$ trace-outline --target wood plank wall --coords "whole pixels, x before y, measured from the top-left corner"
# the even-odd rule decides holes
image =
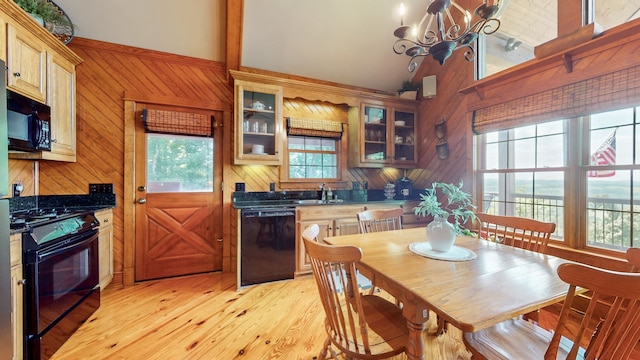
[[[85,60],[77,69],[77,163],[39,161],[39,194],[87,194],[89,183],[114,183],[118,206],[114,211],[114,284],[122,284],[124,251],[124,222],[134,220],[123,218],[124,169],[134,165],[125,163],[123,95],[137,94],[144,99],[180,99],[192,103],[203,102],[226,111],[232,108],[233,90],[228,81],[224,64],[81,38],[75,38],[68,46]],[[415,183],[416,188],[428,187],[432,180],[457,181],[464,176],[464,169],[458,166],[448,167],[457,159],[464,159],[467,148],[453,151],[450,159],[443,161],[436,158],[433,140],[433,123],[441,118],[432,108],[423,106],[420,120],[419,131],[426,134],[416,136],[421,139],[420,168],[409,171],[408,175]],[[223,160],[225,183],[224,210],[232,218],[224,232],[230,239],[224,239],[224,245],[230,249],[231,258],[225,260],[223,267],[225,271],[235,271],[236,214],[231,205],[231,194],[234,182],[245,182],[249,191],[266,191],[270,182],[275,182],[279,190],[284,190],[279,183],[279,166],[234,166],[230,155]],[[283,115],[325,119],[337,118],[347,123],[346,106],[298,99],[286,99]],[[397,180],[403,173],[396,169],[347,169],[344,175],[347,183],[368,181],[372,189],[381,189],[387,182]],[[35,183],[38,173],[33,162],[11,160],[10,180],[24,178],[26,195],[37,194],[37,187],[28,181]],[[425,102],[449,104],[444,99],[446,93],[456,93],[458,82],[443,82],[450,90],[439,86],[439,98]],[[452,149],[465,141],[464,136],[451,136]],[[450,133],[457,131],[464,126],[450,121]],[[230,136],[224,135],[226,139],[231,147]]]

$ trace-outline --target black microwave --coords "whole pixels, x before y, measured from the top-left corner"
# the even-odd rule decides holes
[[[7,89],[7,115],[8,137],[8,150],[14,150],[31,152],[40,151],[51,151],[51,136],[50,107]]]

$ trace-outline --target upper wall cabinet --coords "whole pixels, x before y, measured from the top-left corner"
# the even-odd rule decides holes
[[[283,149],[286,138],[284,129],[282,111],[283,102],[282,87],[256,83],[239,80],[234,80],[235,96],[235,153],[234,164],[282,165]]]
[[[351,167],[365,167],[378,168],[388,166],[399,168],[414,168],[417,163],[416,143],[415,138],[417,121],[417,111],[415,107],[407,107],[395,104],[389,106],[382,102],[363,102],[359,108],[354,107],[349,110],[349,163]]]
[[[9,158],[54,160],[72,162],[76,162],[76,106],[75,102],[76,88],[75,67],[83,61],[57,38],[40,25],[12,1],[0,1],[0,58],[6,59],[7,73],[7,88],[39,102],[48,104],[51,108],[51,133],[52,151],[28,152],[9,151]]]
[[[51,151],[42,153],[42,159],[66,161],[71,162],[76,162],[76,134],[75,97],[75,67],[65,59],[49,52],[47,61],[48,67],[48,92],[47,96],[48,102],[51,108],[51,120],[52,124],[51,133]]]
[[[10,89],[43,103],[46,101],[46,80],[45,76],[46,66],[46,49],[44,44],[33,35],[25,31],[19,31],[14,25],[7,25],[7,85]]]

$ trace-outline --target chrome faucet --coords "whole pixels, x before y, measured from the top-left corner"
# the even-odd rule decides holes
[[[321,183],[323,184],[319,186],[321,190],[321,200],[324,201],[326,200],[326,196],[325,183]]]

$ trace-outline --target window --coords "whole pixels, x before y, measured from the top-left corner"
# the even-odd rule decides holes
[[[487,133],[481,139],[484,155],[481,160],[479,171],[482,180],[483,196],[482,211],[494,214],[527,217],[556,223],[555,238],[561,238],[563,233],[564,213],[564,175],[566,159],[566,121],[562,120],[517,128]]]
[[[639,162],[640,129],[638,116],[640,108],[637,107],[591,115],[589,123],[589,159],[584,161],[589,165],[586,170],[587,194],[586,198],[587,222],[587,245],[597,247],[612,249],[623,249],[629,247],[640,247],[640,171]]]
[[[289,179],[338,179],[339,160],[339,140],[332,138],[288,135],[288,159]]]
[[[477,136],[478,152],[478,189],[482,189],[483,199],[481,211],[495,214],[528,217],[557,223],[553,239],[560,240],[565,239],[564,230],[572,231],[580,242],[577,246],[623,251],[628,247],[640,247],[640,107],[592,114],[588,116],[547,122],[504,130],[489,132]],[[565,209],[575,209],[575,216],[565,219]],[[579,138],[583,141],[568,141]]]
[[[501,25],[497,32],[489,36],[482,36],[478,49],[478,78],[483,78],[527,61],[534,58],[534,48],[557,37],[558,19],[558,0],[552,0],[543,2],[526,0],[509,0],[504,2],[504,8],[499,16]],[[640,0],[582,0],[589,12],[587,23],[593,19],[606,30],[640,17]],[[580,0],[561,0],[565,1],[582,1]]]
[[[213,190],[213,138],[147,133],[147,184],[149,193],[158,192],[204,192]]]

